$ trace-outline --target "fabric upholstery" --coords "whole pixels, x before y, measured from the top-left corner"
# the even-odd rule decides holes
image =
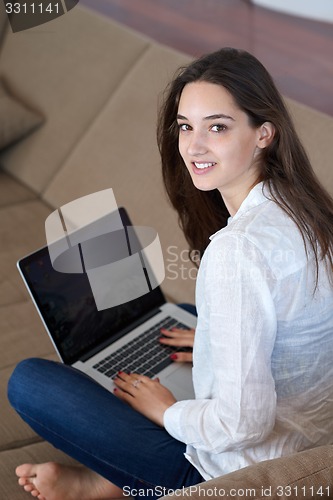
[[[312,500],[316,498],[332,498],[333,456],[333,446],[329,445],[316,448],[278,459],[266,461],[256,465],[250,466],[217,479],[211,480],[173,495],[163,497],[163,499],[191,498],[197,500],[207,497],[214,499],[223,497],[242,498],[249,498],[257,500],[269,499],[274,500],[296,498],[301,498],[305,500]]]
[[[0,369],[0,395],[2,403],[2,417],[0,421],[1,443],[1,451],[13,448],[19,448],[37,440],[36,435],[26,424],[22,423],[20,418],[7,402],[7,386],[8,380],[13,370],[14,366],[13,365]],[[0,451],[0,462],[2,455]],[[0,490],[2,493],[2,488],[0,485]],[[15,496],[11,497],[15,499]]]
[[[0,347],[2,354],[2,366],[9,366],[22,360],[22,353],[26,352],[29,357],[29,355],[42,357],[51,353],[54,353],[54,349],[48,337],[37,313],[30,299],[26,296],[26,301],[21,301],[6,307],[2,312],[0,320],[0,327],[2,332],[6,331],[6,335],[0,335]],[[33,329],[34,335],[28,335]]]
[[[11,176],[2,171],[0,165],[0,208],[7,206],[11,204],[18,203],[34,199],[36,198],[36,194],[31,190],[15,179]]]
[[[333,183],[332,152],[331,145],[333,134],[333,122],[332,117],[307,106],[299,103],[291,99],[286,98],[286,102],[295,124],[296,129],[308,155],[315,171],[319,179],[323,184],[331,195],[333,195]]]
[[[43,118],[23,103],[10,94],[9,90],[2,80],[0,80],[0,114],[1,118],[0,127],[0,149],[5,148],[23,138],[37,127],[43,122]]]
[[[0,2],[0,53],[1,51],[1,43],[5,33],[6,29],[8,26],[8,19],[5,11],[5,7],[3,2]]]
[[[147,47],[148,41],[143,37],[135,36],[130,32],[124,32],[115,24],[76,6],[71,12],[51,22],[46,29],[44,25],[17,33],[8,31],[0,58],[1,73],[10,81],[13,91],[18,90],[22,91],[22,99],[27,102],[38,102],[40,111],[47,117],[47,122],[34,134],[33,141],[22,143],[7,152],[2,159],[2,166],[38,192],[42,191],[70,152],[75,143],[99,113],[124,76]]]
[[[6,312],[6,308],[10,304],[14,304],[18,301],[27,300],[28,297],[21,279],[16,268],[16,263],[18,259],[38,248],[45,244],[44,225],[45,220],[51,210],[39,201],[32,200],[19,203],[13,203],[5,207],[0,208],[0,241],[2,242],[0,248],[0,306],[5,308],[1,310],[0,319]],[[1,355],[0,368],[3,364],[3,360],[8,357],[8,352],[4,351],[0,351]],[[0,337],[9,334],[5,327],[0,333]],[[25,352],[17,349],[18,356],[22,356]],[[30,330],[33,337],[34,331]],[[15,346],[12,347],[14,352]]]
[[[1,497],[4,500],[26,500],[30,497],[22,488],[18,487],[16,477],[14,472],[18,463],[28,463],[45,462],[55,460],[67,464],[74,464],[76,463],[58,450],[57,450],[47,443],[39,442],[35,437],[35,442],[17,449],[14,448],[0,453],[0,462],[1,478],[7,478],[7,481],[3,482],[0,487]]]

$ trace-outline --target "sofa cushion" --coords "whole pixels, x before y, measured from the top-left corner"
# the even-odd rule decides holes
[[[36,194],[28,188],[6,173],[2,171],[0,165],[0,208],[13,204],[15,204],[31,200],[36,199]]]
[[[11,406],[7,398],[7,389],[8,381],[17,363],[0,368],[0,398],[2,402],[0,425],[0,451],[7,449],[11,449],[21,447],[41,439],[36,434],[20,417]],[[54,360],[58,360],[57,356],[51,346],[50,342],[47,342],[47,335],[44,331],[45,340],[37,333],[31,340],[31,345],[29,345],[29,339],[27,338],[24,346],[22,342],[19,342],[18,351],[21,355],[21,359],[35,356]],[[27,308],[23,308],[19,316],[22,322],[30,320],[28,315],[24,320],[24,313]],[[24,329],[21,324],[21,334],[27,333],[27,325]],[[53,352],[45,357],[46,347]],[[11,309],[11,313],[19,312],[19,306],[15,310]],[[2,321],[1,327],[4,326]],[[23,349],[25,346],[25,352]]]
[[[9,265],[11,269],[11,274],[7,271],[0,270],[0,314],[6,309],[1,309],[11,304],[22,301],[26,298],[23,289],[22,291],[21,283],[19,283],[19,278],[11,260],[7,258],[6,260]],[[1,324],[2,315],[0,318],[0,322]],[[2,268],[4,265],[2,263]],[[16,285],[19,284],[19,286]]]
[[[47,24],[17,33],[7,32],[0,57],[1,73],[10,80],[12,91],[22,90],[22,99],[26,102],[38,103],[39,108],[46,118],[45,124],[26,140],[7,150],[2,156],[0,162],[4,168],[37,192],[42,191],[70,153],[74,145],[97,116],[124,77],[147,47],[149,43],[145,37],[133,33],[108,19],[78,6],[67,14]],[[21,86],[24,81],[24,92]]]
[[[6,333],[0,336],[1,367],[11,366],[25,358],[34,356],[41,357],[55,353],[54,349],[37,312],[30,298],[28,301],[15,303],[7,306],[0,309],[0,331]]]
[[[15,468],[22,463],[38,463],[42,462],[55,461],[70,465],[76,464],[75,462],[67,456],[47,443],[43,442],[29,445],[22,448],[5,451],[0,451],[0,469],[1,499],[5,500],[26,500],[32,497],[24,491],[22,487],[18,486],[17,482],[17,478],[15,474]]]
[[[37,440],[37,437],[35,433],[28,425],[24,423],[15,411],[10,405],[7,399],[7,387],[8,381],[13,371],[14,366],[8,366],[8,367],[0,369],[0,395],[2,403],[0,425],[0,451],[26,445]]]
[[[16,268],[16,262],[20,258],[45,244],[45,221],[51,210],[40,201],[32,200],[0,208],[0,240],[2,243],[0,249],[0,307],[19,301],[27,300],[28,296],[22,281]]]
[[[294,121],[299,136],[308,154],[313,167],[320,181],[327,190],[332,197],[333,195],[333,171],[332,167],[333,147],[332,136],[333,138],[333,121],[332,117],[286,97],[286,102]]]
[[[300,498],[304,500],[312,500],[316,498],[332,498],[333,452],[333,445],[327,445],[294,454],[290,456],[272,460],[264,461],[258,464],[241,469],[237,471],[183,490],[177,490],[176,494],[171,494],[163,499],[191,498],[197,500],[207,497],[215,499],[223,497],[238,499],[249,498],[259,500],[284,500]]]
[[[4,148],[24,137],[38,126],[44,121],[43,117],[37,113],[30,107],[13,96],[8,89],[8,87],[0,78],[0,114],[1,118],[0,125],[0,149]]]

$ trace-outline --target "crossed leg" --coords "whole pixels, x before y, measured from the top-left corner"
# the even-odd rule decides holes
[[[80,467],[69,467],[53,463],[36,465],[26,464],[19,466],[16,470],[20,485],[34,497],[40,500],[100,500],[123,497],[124,488],[147,490],[157,486],[170,489],[174,489],[199,483],[203,478],[184,456],[185,445],[171,437],[163,428],[158,426],[121,401],[108,391],[80,372],[64,365],[45,360],[32,359],[21,362],[16,368],[8,384],[8,397],[12,405],[23,419],[42,437],[84,466]]]

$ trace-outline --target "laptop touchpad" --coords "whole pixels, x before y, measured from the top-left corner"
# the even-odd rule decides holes
[[[168,387],[173,394],[177,400],[191,399],[195,398],[192,380],[192,371],[189,365],[183,365],[176,366],[176,364],[173,364],[172,371],[164,376],[160,377],[161,383]]]

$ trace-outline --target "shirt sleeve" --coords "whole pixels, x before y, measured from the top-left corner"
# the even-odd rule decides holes
[[[199,318],[201,311],[206,318],[206,331],[197,331],[195,345],[193,375],[197,399],[177,402],[165,412],[164,423],[167,430],[173,437],[197,449],[214,453],[251,447],[265,439],[272,430],[275,422],[276,400],[275,385],[271,370],[271,356],[276,334],[277,322],[273,297],[275,280],[270,270],[269,264],[258,248],[243,235],[228,234],[212,241],[208,248],[209,253],[204,262],[201,298],[198,301]],[[204,361],[200,361],[203,352]]]

